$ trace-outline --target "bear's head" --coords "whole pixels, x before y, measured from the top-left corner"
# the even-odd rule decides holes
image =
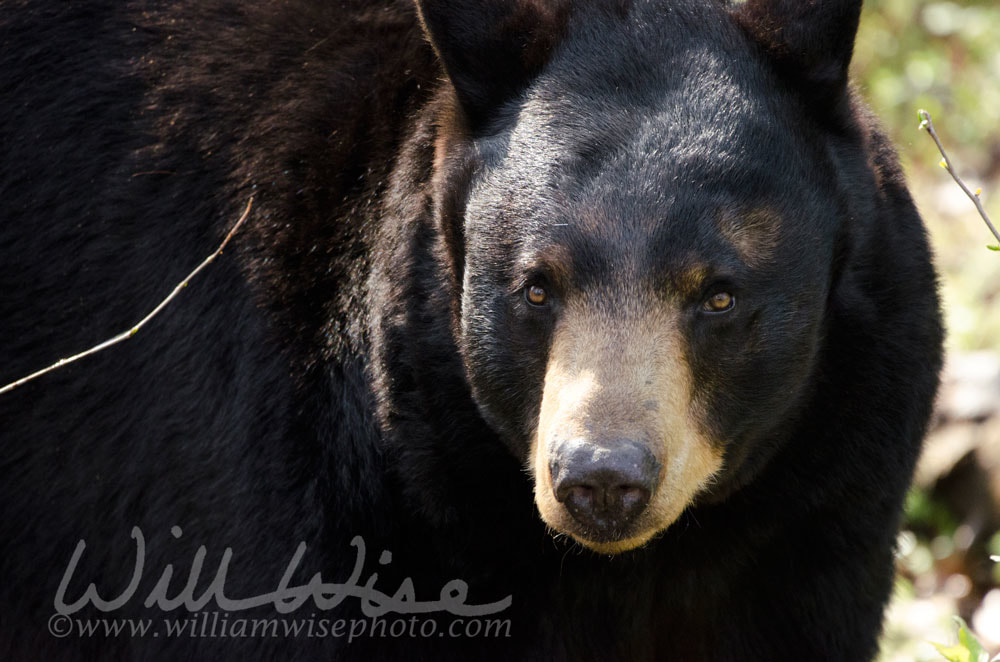
[[[481,414],[532,472],[538,511],[548,526],[599,552],[616,553],[639,547],[664,530],[694,501],[721,499],[747,482],[781,444],[815,383],[825,320],[836,285],[846,221],[869,207],[876,185],[852,123],[847,75],[861,0],[753,0],[735,5],[716,0],[492,0],[417,0],[421,20],[450,81],[436,149],[435,212],[450,239],[451,263],[461,302],[456,334],[470,385]]]

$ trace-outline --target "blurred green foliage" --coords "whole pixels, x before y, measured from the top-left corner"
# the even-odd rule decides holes
[[[972,632],[961,618],[955,618],[957,629],[957,641],[955,645],[934,644],[939,653],[949,662],[985,662],[989,659],[989,655]]]
[[[930,2],[915,0],[867,0],[854,57],[854,72],[865,96],[880,114],[910,158],[929,168],[940,160],[932,141],[915,132],[917,108],[925,108],[947,132],[948,147],[954,157],[971,171],[995,176],[1000,167],[1000,5],[994,0],[975,2]]]
[[[905,504],[905,512],[907,528],[916,530],[925,536],[940,535],[952,535],[957,527],[957,522],[948,508],[943,504],[933,499],[926,489],[913,487],[908,494]]]
[[[860,90],[878,114],[898,146],[916,200],[929,226],[941,273],[951,349],[1000,349],[1000,255],[984,249],[987,244],[996,243],[970,202],[938,163],[941,159],[931,138],[918,129],[917,109],[924,108],[932,114],[938,133],[962,177],[973,188],[982,187],[984,205],[995,222],[1000,218],[1000,4],[995,0],[967,0],[960,2],[939,2],[924,0],[867,0],[855,50],[853,73]]]

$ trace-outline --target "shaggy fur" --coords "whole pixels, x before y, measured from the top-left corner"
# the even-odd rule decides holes
[[[890,145],[845,82],[861,0],[757,0],[729,7],[718,0],[419,0],[312,0],[17,1],[0,12],[0,384],[128,329],[212,250],[253,195],[252,218],[228,251],[134,340],[0,396],[0,654],[4,660],[440,660],[747,661],[872,659],[891,584],[898,517],[936,389],[942,331],[927,241]],[[638,301],[662,301],[678,318],[702,424],[725,460],[714,482],[663,534],[639,549],[608,558],[548,532],[534,505],[528,457],[560,302],[574,297],[612,326]],[[133,525],[146,534],[146,572],[137,597],[108,617],[174,617],[141,605],[167,563],[176,566],[170,596],[181,591],[198,546],[207,547],[203,588],[229,546],[233,551],[225,594],[240,597],[273,591],[300,540],[309,546],[294,580],[344,581],[355,564],[351,538],[362,535],[369,550],[362,584],[373,571],[387,594],[412,576],[419,600],[431,600],[454,577],[468,582],[470,605],[512,597],[510,636],[495,639],[284,637],[245,639],[52,636],[47,629],[57,588],[78,539],[88,544],[66,595],[74,601],[92,580],[105,598],[127,586],[134,563]],[[712,287],[736,293],[734,313],[707,321],[695,312]],[[543,279],[557,298],[547,314],[525,309],[520,286]],[[355,600],[327,614],[304,606],[293,617],[361,617]],[[270,606],[251,615],[278,617]]]

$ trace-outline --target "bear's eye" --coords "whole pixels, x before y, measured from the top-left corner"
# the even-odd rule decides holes
[[[526,301],[533,306],[544,306],[548,301],[548,294],[544,287],[537,284],[526,287],[525,294]]]
[[[721,313],[731,311],[735,305],[735,297],[727,292],[718,292],[707,299],[703,305],[703,310],[712,313]]]

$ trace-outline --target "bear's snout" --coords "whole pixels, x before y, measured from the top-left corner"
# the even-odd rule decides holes
[[[549,527],[600,553],[616,554],[640,547],[671,525],[723,467],[722,446],[707,435],[702,407],[695,399],[685,337],[678,328],[678,311],[651,297],[633,302],[633,309],[617,317],[582,297],[564,308],[553,334],[530,459],[535,485],[535,501],[542,519]]]
[[[555,497],[587,532],[589,538],[598,541],[614,540],[635,521],[648,505],[659,481],[661,467],[647,445],[631,440],[616,440],[606,443],[596,443],[581,439],[572,439],[557,445],[550,463],[550,469]]]

